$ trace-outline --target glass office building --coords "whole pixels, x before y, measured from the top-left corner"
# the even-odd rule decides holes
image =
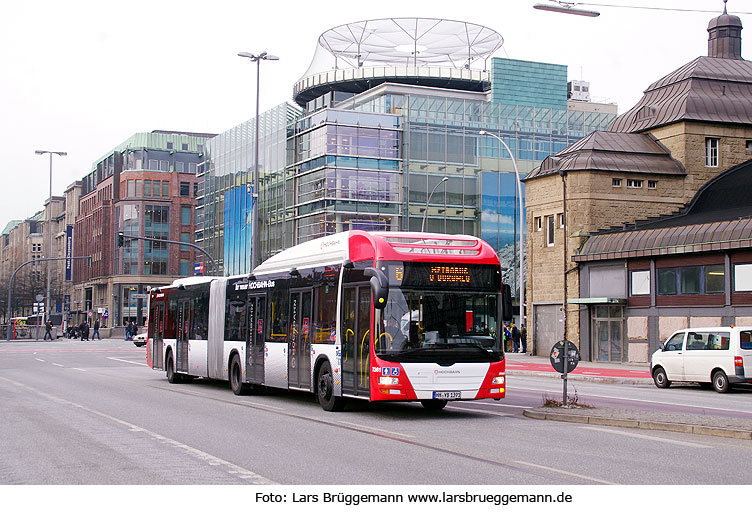
[[[255,119],[251,119],[207,141],[204,159],[198,169],[199,184],[196,214],[196,242],[214,258],[220,269],[219,273],[227,275],[238,274],[250,271],[252,236],[253,183],[255,160]],[[292,233],[292,216],[285,216],[290,200],[284,195],[287,133],[292,122],[300,116],[302,110],[288,103],[283,103],[261,114],[259,122],[259,167],[261,184],[259,199],[261,257],[265,258],[290,244],[291,240],[284,237]],[[281,221],[289,220],[287,229]]]
[[[514,152],[519,172],[524,176],[550,154],[554,154],[593,130],[606,129],[615,115],[568,110],[566,66],[489,57],[500,46],[501,36],[483,26],[438,20],[373,20],[336,28],[322,34],[312,66],[294,86],[294,98],[304,111],[285,110],[288,127],[283,132],[279,114],[273,143],[281,157],[282,133],[286,135],[286,163],[275,162],[261,186],[262,199],[276,200],[261,210],[266,218],[262,226],[261,260],[292,244],[345,230],[403,230],[469,234],[482,237],[499,251],[507,281],[517,293],[519,206],[514,168],[510,156],[495,138],[478,134],[482,129],[501,137]],[[243,269],[242,253],[248,250],[249,237],[243,228],[247,210],[241,186],[248,184],[252,174],[246,173],[220,185],[211,183],[204,197],[233,199],[223,206],[239,206],[203,225],[221,236],[220,218],[233,234],[229,239],[225,228],[224,255],[238,255],[237,268],[225,268],[226,274]],[[450,50],[440,45],[453,30],[469,35],[468,41]],[[418,35],[422,29],[439,31],[437,42]],[[355,55],[347,43],[352,34],[364,35],[350,42],[361,52]],[[369,35],[380,34],[370,49]],[[212,181],[225,174],[206,174]],[[253,140],[236,146],[252,148]],[[411,50],[420,46],[419,59]],[[415,33],[401,29],[418,27]]]

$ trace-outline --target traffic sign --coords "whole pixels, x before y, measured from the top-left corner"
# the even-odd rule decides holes
[[[107,319],[109,314],[107,309],[105,309],[103,314],[102,317],[103,319]]]
[[[550,357],[551,364],[556,371],[560,373],[564,373],[564,354],[565,344],[566,342],[568,363],[567,368],[567,372],[572,372],[577,366],[580,358],[579,351],[575,345],[571,341],[565,340],[561,340],[552,347]]]

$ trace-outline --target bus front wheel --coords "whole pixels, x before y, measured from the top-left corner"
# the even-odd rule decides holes
[[[332,371],[329,362],[324,362],[320,368],[317,377],[317,396],[320,404],[324,410],[333,412],[340,411],[344,408],[344,397],[334,395],[334,381]]]
[[[421,403],[425,409],[432,410],[442,410],[447,404],[447,400],[440,400],[432,399],[430,400],[421,400]]]

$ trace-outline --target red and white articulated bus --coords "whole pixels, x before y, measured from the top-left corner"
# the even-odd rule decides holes
[[[450,401],[487,398],[500,399],[505,397],[505,363],[500,331],[503,319],[510,318],[510,302],[503,302],[501,270],[497,255],[487,243],[473,236],[395,232],[368,232],[353,230],[313,240],[284,250],[258,266],[252,274],[228,277],[196,277],[181,279],[150,292],[147,352],[148,366],[166,372],[169,383],[177,383],[199,377],[228,380],[235,395],[270,387],[314,392],[325,411],[341,410],[347,397],[376,401],[420,401],[427,409],[441,409]]]

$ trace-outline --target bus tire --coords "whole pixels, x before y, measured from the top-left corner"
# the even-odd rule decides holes
[[[240,355],[234,354],[230,364],[230,385],[233,393],[238,396],[247,394],[250,387],[242,382],[242,368],[239,356]]]
[[[174,359],[173,361],[172,353],[168,351],[166,362],[166,375],[169,383],[174,384],[180,383],[181,379],[180,375],[175,372]]]
[[[318,400],[322,408],[326,411],[336,412],[340,411],[344,408],[345,400],[343,397],[334,395],[334,382],[331,367],[328,361],[324,361],[319,369],[317,376],[317,389],[316,391]]]
[[[447,404],[447,400],[441,400],[432,399],[428,400],[421,400],[421,403],[425,409],[429,410],[434,411],[442,410]]]

